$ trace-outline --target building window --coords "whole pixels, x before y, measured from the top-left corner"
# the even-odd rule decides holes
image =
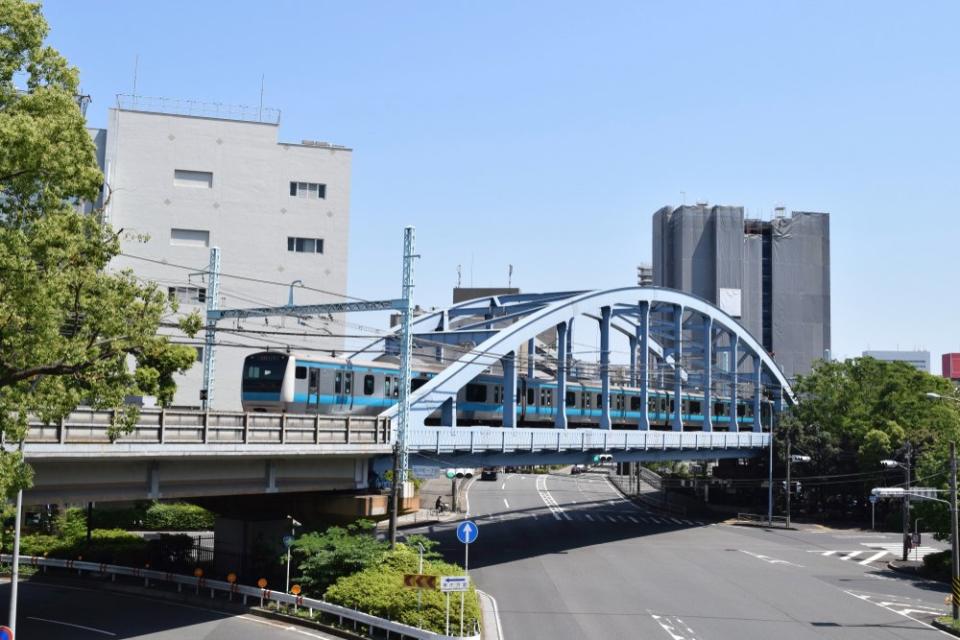
[[[212,172],[185,170],[177,169],[174,172],[174,185],[178,187],[199,188],[204,188],[208,189],[212,188],[213,175]]]
[[[209,247],[209,230],[171,228],[170,236],[170,244],[177,246],[200,247]]]
[[[288,237],[288,251],[292,252],[309,253],[314,253],[323,254],[324,243],[323,239],[315,238]]]
[[[203,361],[204,355],[204,348],[202,347],[195,347],[196,351],[196,361],[201,362]]]
[[[325,199],[326,189],[326,184],[290,181],[290,196],[308,199]]]

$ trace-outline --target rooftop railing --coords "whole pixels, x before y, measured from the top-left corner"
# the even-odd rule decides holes
[[[207,102],[192,100],[143,96],[128,94],[117,94],[117,108],[124,110],[199,117],[214,118],[271,124],[280,124],[281,110],[259,106],[234,105],[217,102]]]

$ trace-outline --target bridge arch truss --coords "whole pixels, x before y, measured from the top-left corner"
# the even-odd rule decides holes
[[[635,429],[651,430],[647,409],[650,389],[662,389],[676,399],[700,396],[702,412],[701,431],[715,430],[714,402],[723,397],[732,409],[740,402],[752,403],[753,416],[761,416],[761,403],[771,401],[774,413],[781,411],[784,402],[795,403],[795,397],[785,375],[757,340],[732,317],[701,298],[670,289],[654,287],[628,287],[604,290],[485,296],[422,315],[413,322],[413,344],[419,360],[433,360],[442,369],[410,396],[410,427],[419,428],[439,417],[440,426],[457,426],[457,393],[480,374],[502,375],[502,427],[517,427],[517,375],[525,369],[528,377],[552,375],[558,387],[553,399],[555,429],[569,428],[565,393],[572,374],[582,378],[584,368],[590,369],[590,378],[600,384],[599,429],[611,429],[612,380],[639,390],[641,411]],[[573,358],[573,323],[594,323],[599,333],[599,358],[594,368]],[[629,349],[629,364],[611,364],[611,335],[625,336]],[[668,420],[671,431],[689,430],[696,425],[685,424],[682,402],[675,400]],[[396,351],[398,332],[369,344],[352,356],[375,350]],[[730,431],[742,430],[736,419],[725,426]],[[398,410],[393,407],[381,415],[392,419]],[[766,428],[754,419],[751,430]]]

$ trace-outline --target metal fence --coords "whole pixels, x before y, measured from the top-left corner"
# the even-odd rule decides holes
[[[422,429],[411,429],[408,435],[409,449],[439,453],[456,453],[494,451],[504,453],[550,451],[578,451],[681,450],[716,449],[758,449],[767,446],[769,434],[746,432],[735,433],[640,431],[617,431],[594,429],[519,429],[494,427],[461,429],[457,428],[438,427]]]
[[[117,94],[117,105],[119,109],[156,113],[225,119],[272,124],[279,124],[281,113],[278,109],[257,106],[235,105],[216,102],[206,102],[193,100],[133,95],[129,94]]]
[[[114,580],[119,576],[131,577],[144,580],[145,585],[168,583],[176,585],[179,592],[185,587],[194,590],[198,594],[209,592],[211,598],[215,598],[217,593],[224,594],[231,599],[237,595],[245,605],[251,600],[264,606],[270,603],[307,609],[311,616],[318,612],[336,620],[341,627],[351,623],[354,629],[373,638],[377,631],[388,638],[426,640],[481,640],[478,628],[469,636],[448,636],[368,614],[332,603],[257,587],[167,572],[76,560],[69,560],[28,556],[20,556],[20,565],[39,567],[50,567],[109,576]],[[9,554],[2,554],[0,558],[3,562],[12,563],[13,557]]]
[[[115,413],[109,410],[77,409],[59,423],[48,424],[37,420],[31,420],[25,442],[29,444],[100,444],[116,442],[144,444],[388,444],[391,436],[389,419],[372,416],[337,416],[198,411],[194,410],[152,409],[141,410],[138,422],[131,432],[113,435],[111,429]]]

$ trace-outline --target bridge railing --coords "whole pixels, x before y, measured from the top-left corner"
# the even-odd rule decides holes
[[[371,630],[375,629],[394,637],[427,640],[479,640],[479,633],[463,637],[445,635],[382,618],[356,610],[324,601],[262,588],[161,571],[77,560],[70,560],[29,556],[20,556],[18,564],[45,568],[52,567],[99,575],[108,575],[115,580],[117,576],[123,576],[143,579],[146,586],[164,582],[176,584],[179,592],[184,587],[195,589],[197,594],[209,592],[212,598],[216,592],[239,596],[246,605],[248,598],[259,599],[261,606],[271,601],[282,605],[308,609],[312,616],[315,612],[321,612],[332,618],[337,618],[342,627],[346,621],[352,622],[355,630],[358,624]],[[13,557],[9,554],[2,554],[0,558],[4,563],[12,563]]]
[[[465,429],[440,427],[410,430],[408,440],[411,450],[426,450],[438,453],[453,453],[493,451],[504,453],[550,451],[620,451],[643,450],[754,449],[765,447],[768,443],[768,434],[747,432],[723,433],[642,431],[618,431],[594,429],[559,430],[547,429],[517,429],[494,427]]]
[[[384,444],[390,443],[390,425],[388,419],[375,416],[338,416],[196,411],[192,410],[142,410],[137,425],[130,431],[111,439],[110,426],[113,421],[113,412],[108,410],[77,409],[59,423],[49,424],[38,421],[31,421],[25,443],[46,444],[98,444],[114,442],[140,444]]]

